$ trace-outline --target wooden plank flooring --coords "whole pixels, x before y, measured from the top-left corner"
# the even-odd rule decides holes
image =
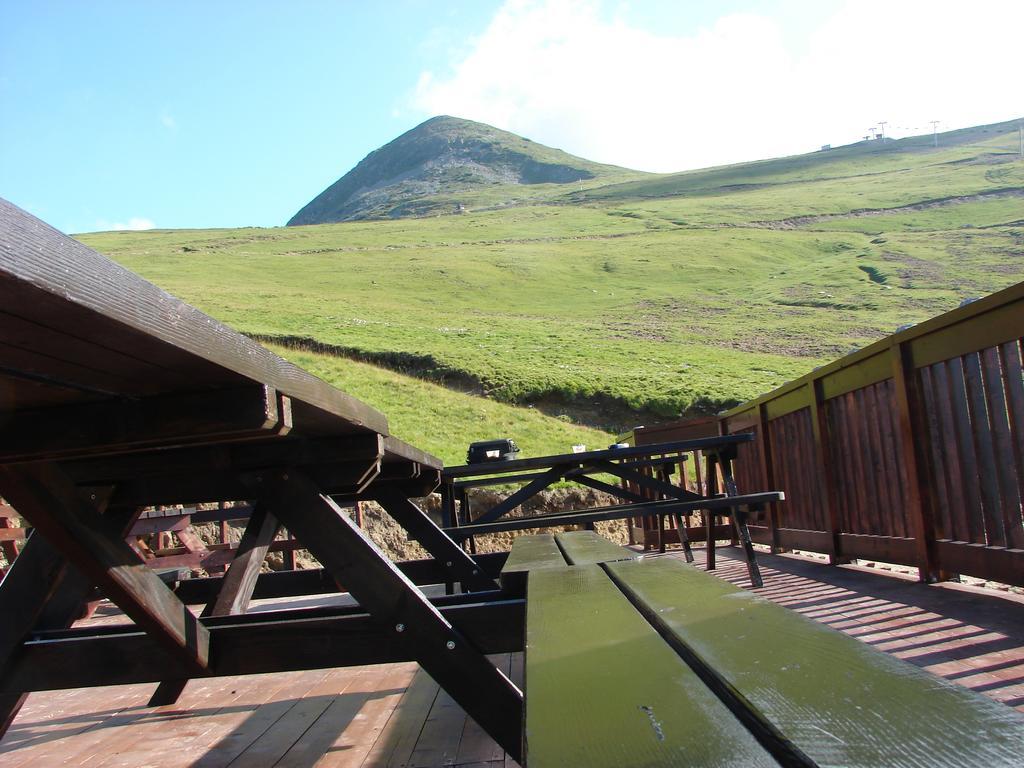
[[[434,768],[438,766],[514,768],[515,764],[413,663],[191,681],[176,705],[146,708],[153,684],[33,693],[0,745],[0,767],[15,768],[36,766],[115,767],[319,766],[338,768]],[[765,585],[758,593],[948,679],[1024,711],[1024,597],[957,585],[920,585],[913,580],[852,566],[833,568],[803,557],[759,555]],[[724,548],[718,550],[718,576],[745,588],[750,583],[739,550]],[[518,682],[522,682],[522,654],[493,657]],[[124,621],[103,606],[94,622]],[[704,550],[694,547],[698,567],[703,567]],[[682,557],[676,549],[666,557]]]

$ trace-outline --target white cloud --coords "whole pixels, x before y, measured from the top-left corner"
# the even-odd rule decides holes
[[[153,229],[156,224],[151,220],[146,218],[135,217],[129,218],[127,222],[110,222],[106,220],[97,220],[96,225],[97,231],[137,231]]]
[[[730,14],[691,34],[675,35],[636,27],[604,12],[598,0],[508,0],[449,73],[421,72],[411,105],[426,115],[450,114],[489,123],[594,160],[648,170],[669,171],[807,151],[826,143],[839,144],[860,139],[871,125],[886,119],[890,136],[930,131],[929,120],[941,119],[941,128],[959,127],[1024,115],[1024,104],[1018,97],[1017,32],[1024,23],[1024,4],[1014,0],[976,0],[969,5],[911,0],[883,5],[849,1],[800,41],[800,54],[786,46],[786,19],[759,14]]]

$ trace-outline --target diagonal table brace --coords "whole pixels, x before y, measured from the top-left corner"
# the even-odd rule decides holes
[[[459,581],[471,590],[498,589],[497,582],[486,576],[476,562],[460,547],[415,504],[398,492],[385,486],[373,491],[372,496],[394,519],[440,563],[451,576],[450,581]]]
[[[683,501],[690,501],[701,498],[700,495],[674,485],[662,479],[647,476],[623,463],[616,463],[609,461],[600,461],[594,463],[595,467],[606,473],[615,475],[621,479],[660,494]],[[684,523],[681,515],[677,513],[674,518],[686,561],[692,563],[694,559]],[[661,518],[658,519],[659,530],[662,525]],[[658,541],[662,541],[660,531]]]
[[[645,475],[626,465],[607,461],[595,461],[592,466],[592,472],[606,473],[634,483],[639,486],[675,499],[683,501],[698,500],[702,498],[700,495],[659,479]]]
[[[0,615],[5,619],[0,625],[0,678],[20,662],[19,649],[24,639],[34,632],[69,628],[80,616],[82,606],[94,586],[37,531],[31,535],[0,586]],[[110,521],[111,526],[127,535],[140,510],[133,508],[115,508],[106,510],[112,488],[92,489],[93,493],[80,490],[79,494],[86,493],[91,504]],[[0,738],[6,732],[24,704],[27,693],[0,694]]]
[[[341,584],[345,584],[362,607],[376,619],[388,626],[407,643],[410,654],[503,749],[518,760],[521,754],[523,711],[523,693],[458,631],[446,619],[344,513],[341,508],[302,473],[291,469],[253,476],[253,487],[283,523]]]
[[[245,614],[253,594],[261,568],[271,544],[280,528],[279,522],[264,504],[257,504],[252,511],[235,555],[219,585],[217,593],[202,610],[201,617],[234,615]],[[183,679],[162,681],[148,702],[149,707],[169,705],[177,701],[189,681]]]
[[[465,522],[473,524],[493,522],[554,483],[559,481],[574,465],[570,464],[557,464],[546,471],[538,475],[535,479],[512,494],[503,501],[473,520]]]
[[[736,537],[744,551],[749,577],[753,586],[757,588],[763,587],[763,579],[756,558],[756,554],[749,531],[746,511],[738,506],[731,511],[731,520]],[[732,472],[732,463],[736,454],[735,447],[730,445],[730,449],[708,454],[708,484],[709,492],[713,492],[717,484],[715,469],[716,463],[721,472],[726,498],[736,497],[740,494]],[[708,532],[708,571],[715,568],[713,532],[714,521],[713,516],[706,516],[705,520]]]
[[[73,482],[53,463],[0,466],[0,490],[52,545],[142,628],[198,672],[208,667],[209,633],[155,573],[149,569],[123,539],[121,529],[80,498]]]

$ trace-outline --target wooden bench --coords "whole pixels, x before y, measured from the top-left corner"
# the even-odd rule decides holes
[[[630,550],[593,543],[591,536],[573,533],[517,540],[505,569],[514,584],[526,574],[527,609],[524,755],[528,766],[715,765],[856,766],[1019,766],[1024,752],[1024,719],[1014,710],[942,679],[671,558],[636,558]],[[593,561],[570,565],[562,540],[601,551]]]
[[[514,540],[513,547],[500,573],[499,582],[505,591],[520,597],[525,593],[527,577],[531,571],[563,568],[567,565],[585,565],[634,558],[638,556],[635,552],[614,544],[595,532],[589,531],[575,531],[555,534],[540,534],[520,536]]]

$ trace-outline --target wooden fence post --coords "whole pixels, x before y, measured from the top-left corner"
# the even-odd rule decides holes
[[[904,491],[907,518],[914,535],[919,571],[919,579],[925,583],[937,580],[937,567],[934,542],[934,529],[930,499],[932,491],[928,481],[927,426],[924,411],[924,403],[909,345],[895,342],[890,347],[900,440],[899,452],[906,471],[907,485]]]
[[[839,512],[838,495],[834,461],[828,437],[828,429],[825,403],[821,381],[813,378],[808,383],[811,407],[812,426],[818,475],[822,480],[824,487],[823,502],[831,536],[832,550],[829,554],[830,565],[837,565],[850,559],[842,557],[840,536],[842,525]]]
[[[760,447],[762,471],[766,488],[775,488],[774,473],[774,465],[768,432],[768,420],[765,402],[757,405],[757,428]],[[784,548],[780,545],[778,531],[779,526],[778,515],[778,503],[769,504],[768,522],[771,545],[770,550],[774,555],[784,551]]]

